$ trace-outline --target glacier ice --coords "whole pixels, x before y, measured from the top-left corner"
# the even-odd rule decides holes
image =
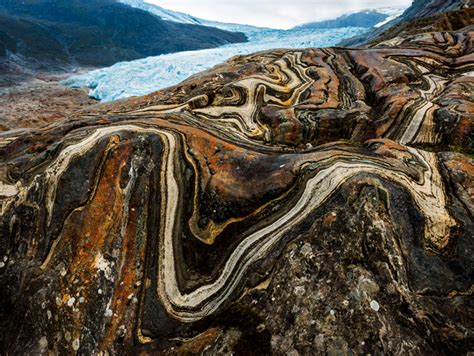
[[[76,75],[64,80],[62,84],[71,87],[88,87],[90,91],[89,95],[104,102],[135,96],[141,96],[163,88],[175,85],[192,75],[210,68],[236,55],[242,55],[275,48],[295,48],[324,47],[336,45],[343,39],[364,33],[368,29],[350,27],[326,30],[279,30],[265,29],[251,30],[246,32],[250,42],[244,43],[227,45],[219,48],[181,52],[144,58],[128,62],[121,62],[109,67],[96,70],[80,75]]]
[[[406,7],[387,7],[389,8],[377,9],[379,11],[389,16],[386,19],[379,23],[373,27],[378,28],[382,26],[400,16],[401,16],[406,9]]]

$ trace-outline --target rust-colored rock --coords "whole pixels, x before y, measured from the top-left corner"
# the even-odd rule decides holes
[[[436,148],[454,146],[463,152],[472,149],[473,109],[472,99],[473,33],[428,33],[363,50],[334,48],[294,51],[280,50],[239,57],[171,89],[82,111],[65,121],[35,130],[0,134],[0,347],[8,353],[168,353],[308,354],[321,353],[465,353],[472,351],[474,326],[472,300],[474,239],[472,159],[462,153],[436,152]]]

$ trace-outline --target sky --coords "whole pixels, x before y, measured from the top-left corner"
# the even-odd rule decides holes
[[[371,8],[392,7],[399,7],[411,5],[412,0],[372,0],[146,0],[147,2],[156,4],[165,8],[186,13],[205,19],[275,28],[290,28],[297,25],[308,22],[333,18],[345,13]]]

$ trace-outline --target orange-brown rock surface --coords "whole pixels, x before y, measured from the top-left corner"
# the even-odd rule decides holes
[[[439,152],[442,147],[468,152],[473,147],[473,32],[459,33],[433,33],[385,42],[372,49],[339,49],[274,50],[234,59],[167,90],[82,111],[61,122],[36,130],[0,134],[0,347],[8,353],[159,353],[258,354],[439,353],[464,354],[473,350],[473,256],[474,246],[473,159],[461,153]]]

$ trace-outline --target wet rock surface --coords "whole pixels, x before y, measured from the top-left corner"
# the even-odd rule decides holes
[[[473,107],[472,100],[472,32],[422,34],[363,50],[334,48],[293,51],[279,50],[237,58],[170,89],[141,97],[85,109],[58,123],[34,130],[0,133],[0,348],[11,353],[30,353],[243,354],[421,354],[425,353],[464,354],[473,351],[473,160],[468,154],[472,148]],[[464,153],[437,152],[452,147]]]

